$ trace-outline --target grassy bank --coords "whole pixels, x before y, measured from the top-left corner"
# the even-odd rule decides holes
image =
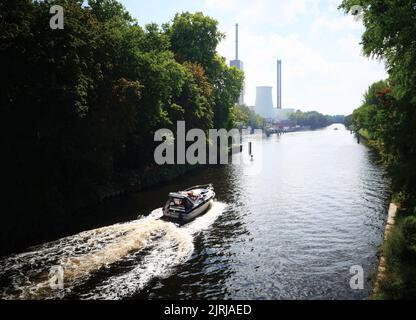
[[[414,211],[407,208],[399,208],[396,217],[396,222],[389,233],[382,246],[381,252],[384,259],[384,265],[385,269],[382,276],[379,279],[378,287],[371,298],[379,300],[402,299],[416,299],[416,216]]]
[[[388,232],[386,231],[385,238],[380,250],[381,259],[375,286],[371,299],[378,300],[416,299],[416,208],[412,207],[401,207],[401,203],[405,202],[400,193],[394,193],[391,201],[396,204],[398,207],[394,223],[390,225]],[[361,129],[358,133],[365,141],[367,145],[381,155],[382,150],[380,142],[371,138],[371,134],[366,129]]]
[[[405,202],[401,193],[394,193],[391,201],[398,206],[394,224],[390,223],[389,230],[386,229],[385,238],[380,250],[381,259],[380,264],[379,273],[376,278],[376,285],[373,294],[371,298],[375,300],[410,299],[416,299],[416,208],[412,207],[402,207],[401,204]],[[380,146],[380,142],[372,138],[370,133],[366,129],[362,129],[357,132],[364,140],[366,144],[381,155],[382,150]]]

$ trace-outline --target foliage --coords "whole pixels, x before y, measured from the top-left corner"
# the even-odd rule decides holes
[[[265,120],[248,107],[244,105],[236,105],[233,110],[233,114],[234,122],[238,123],[241,126],[249,126],[254,129],[263,128],[265,123]]]
[[[344,116],[334,116],[324,115],[318,112],[314,111],[304,112],[298,110],[289,116],[289,118],[293,125],[306,126],[310,127],[313,129],[321,128],[325,127],[334,123],[343,123],[344,119]]]
[[[218,56],[215,49],[223,36],[216,21],[199,13],[184,13],[176,15],[172,22],[161,27],[153,23],[141,28],[120,3],[114,0],[49,0],[41,1],[17,0],[0,2],[0,25],[1,113],[3,136],[7,138],[5,143],[8,177],[4,181],[7,191],[8,213],[3,227],[8,229],[1,235],[6,238],[14,236],[18,227],[35,225],[47,230],[52,216],[58,219],[68,217],[70,212],[95,201],[97,185],[111,183],[115,174],[131,170],[144,170],[153,164],[154,132],[161,128],[176,129],[176,121],[185,119],[188,128],[229,127],[233,125],[232,111],[242,88],[243,72],[227,66],[224,59]],[[52,5],[63,5],[65,18],[63,30],[51,30],[49,26],[50,15],[49,10]]]
[[[372,105],[363,108],[362,112],[358,110],[358,115],[364,122],[357,121],[359,125],[366,125],[374,138],[381,141],[383,158],[392,179],[393,192],[404,192],[407,196],[406,205],[416,205],[416,173],[415,169],[416,159],[416,99],[415,93],[416,83],[416,20],[414,1],[404,0],[399,2],[391,0],[362,0],[358,2],[363,8],[363,21],[366,28],[362,38],[363,51],[368,56],[379,58],[385,62],[389,73],[389,78],[387,82],[374,84],[365,100],[367,105]],[[358,3],[354,0],[344,0],[341,7],[347,12]]]
[[[415,224],[416,190],[416,97],[415,93],[416,81],[416,11],[415,1],[410,0],[397,1],[391,0],[353,0],[344,0],[340,6],[344,11],[349,12],[353,5],[361,5],[363,9],[363,21],[365,29],[362,39],[363,51],[365,55],[383,60],[386,65],[389,75],[387,82],[379,82],[372,85],[365,96],[364,104],[353,113],[353,124],[355,129],[366,129],[372,139],[376,140],[381,154],[392,182],[392,188],[402,207],[407,209],[408,217],[396,225],[392,233],[386,241],[384,250],[388,272],[388,278],[383,280],[381,296],[385,298],[415,298],[416,262],[414,248],[416,232]]]
[[[344,119],[344,125],[347,127],[345,128],[352,129],[353,115],[351,114],[352,115],[345,116]]]
[[[399,212],[400,216],[388,239],[383,245],[382,250],[386,265],[386,272],[380,284],[381,291],[374,298],[381,299],[416,299],[416,268],[414,267],[416,263],[415,236],[416,232],[416,216],[410,216],[405,212]]]

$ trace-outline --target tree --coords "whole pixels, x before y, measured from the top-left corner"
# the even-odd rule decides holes
[[[416,100],[414,92],[416,85],[416,21],[414,1],[406,0],[398,2],[391,0],[382,1],[370,0],[364,0],[359,2],[363,9],[363,18],[365,29],[362,39],[363,50],[366,55],[384,60],[389,74],[388,86],[384,91],[379,93],[381,114],[380,112],[378,121],[380,125],[379,137],[383,145],[383,158],[392,177],[394,190],[403,192],[406,196],[408,202],[416,203],[416,175],[412,169],[416,163],[416,150],[414,144],[416,140]],[[340,7],[348,13],[356,2],[349,0],[344,0]]]
[[[41,1],[17,0],[0,2],[0,43],[1,114],[3,135],[5,139],[7,178],[2,180],[7,191],[7,216],[4,222],[1,244],[13,243],[10,239],[37,239],[56,220],[62,221],[85,206],[98,203],[100,187],[117,184],[119,175],[146,171],[155,167],[153,159],[155,131],[161,128],[176,129],[176,121],[185,120],[188,128],[200,128],[206,131],[216,126],[229,127],[233,125],[233,108],[242,88],[243,72],[226,65],[224,59],[218,56],[216,48],[224,35],[218,31],[218,22],[201,14],[179,13],[170,25],[149,24],[142,29],[119,2],[114,0],[49,0]],[[48,23],[50,18],[49,9],[53,5],[64,6],[64,30],[51,30]]]
[[[243,72],[234,67],[228,67],[225,62],[225,59],[219,56],[216,51],[217,46],[225,35],[218,31],[218,22],[211,18],[205,16],[200,12],[193,14],[186,12],[181,14],[176,15],[171,25],[164,25],[166,32],[170,39],[171,48],[175,55],[176,60],[180,63],[189,62],[197,64],[203,69],[212,89],[212,103],[214,107],[214,124],[215,128],[231,128],[233,125],[231,116],[233,107],[238,99],[243,87],[244,77]]]
[[[400,213],[395,227],[384,245],[384,254],[386,262],[386,274],[381,283],[383,298],[400,298],[411,299],[415,297],[414,285],[416,256],[412,248],[415,236],[414,217],[416,210],[416,151],[416,97],[415,93],[416,83],[416,11],[415,2],[411,0],[396,1],[392,0],[362,0],[358,2],[363,7],[363,19],[365,30],[362,39],[363,51],[367,56],[382,59],[385,63],[390,77],[386,83],[375,83],[366,95],[364,105],[355,111],[353,115],[353,122],[367,127],[379,146],[379,150],[390,177],[392,190],[405,213]],[[341,5],[342,10],[349,12],[356,1],[344,0]]]
[[[187,61],[199,64],[204,68],[209,76],[214,76],[211,79],[215,78],[215,74],[211,74],[211,69],[215,63],[216,49],[221,40],[224,38],[224,34],[218,31],[218,22],[212,18],[204,16],[201,12],[194,13],[184,12],[175,16],[172,25],[165,25],[166,32],[170,39],[171,49],[175,54],[176,58],[179,62],[183,62]]]

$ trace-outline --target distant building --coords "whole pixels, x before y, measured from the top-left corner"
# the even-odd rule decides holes
[[[242,61],[240,59],[239,61],[238,52],[239,54],[238,49],[238,24],[236,24],[236,48],[235,46],[236,53],[235,51],[236,56],[235,60],[231,60],[230,62],[230,66],[233,66],[243,71],[244,69],[244,65]],[[240,95],[238,102],[241,106],[242,105],[244,104],[245,88],[245,84],[243,84],[243,89]]]
[[[282,70],[282,62],[281,60],[277,60],[277,98],[277,102],[276,107],[277,105],[277,109],[282,109],[282,80],[281,76]]]
[[[275,108],[273,108],[272,89],[272,87],[268,86],[258,86],[260,87],[256,87],[256,95],[255,110],[257,114],[258,114],[262,117],[268,120],[274,120],[275,118]]]

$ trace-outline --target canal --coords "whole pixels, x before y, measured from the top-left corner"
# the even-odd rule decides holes
[[[105,216],[111,215],[119,223],[85,232],[33,248],[24,253],[3,258],[0,262],[0,298],[144,299],[366,299],[371,292],[372,278],[378,263],[378,249],[382,242],[389,198],[388,183],[371,150],[358,142],[342,125],[334,125],[321,130],[300,132],[268,137],[252,136],[244,139],[245,147],[249,139],[253,140],[254,161],[221,166],[209,166],[165,185],[109,202],[100,208]],[[204,183],[213,183],[217,196],[213,208],[205,215],[181,228],[159,220],[160,210],[155,210],[163,205],[169,192]],[[364,290],[354,290],[350,288],[351,266],[361,266],[364,271]],[[64,287],[51,289],[49,281],[51,266],[64,269]]]

